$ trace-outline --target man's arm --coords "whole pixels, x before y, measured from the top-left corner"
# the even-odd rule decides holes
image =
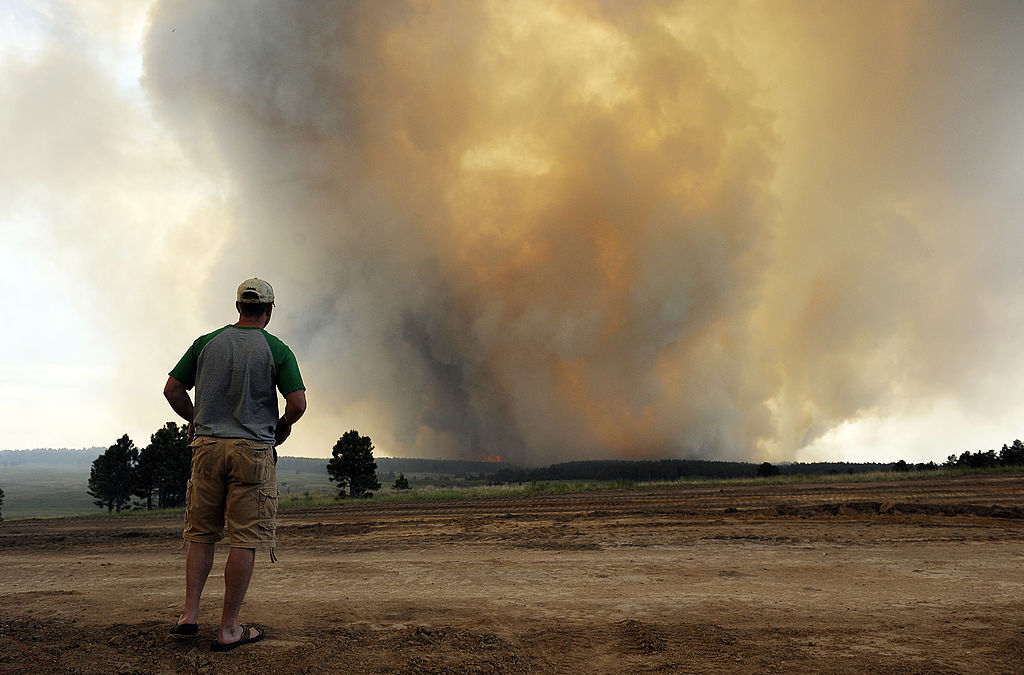
[[[275,444],[279,445],[283,444],[290,434],[292,425],[300,419],[306,410],[306,403],[305,390],[300,389],[289,393],[284,397],[286,402],[284,415],[279,419],[275,432]]]
[[[174,412],[187,421],[191,430],[194,414],[194,408],[193,403],[184,384],[172,376],[169,376],[163,392]]]
[[[194,406],[192,401],[184,384],[172,376],[169,376],[164,388],[164,395],[174,411],[176,413],[188,422],[188,427],[187,438],[190,444],[194,437]]]

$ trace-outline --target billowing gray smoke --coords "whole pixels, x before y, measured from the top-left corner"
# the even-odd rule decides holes
[[[800,4],[758,11],[690,3],[515,2],[276,2],[224,3],[165,1],[153,13],[146,51],[146,84],[161,117],[211,172],[222,176],[236,220],[210,288],[259,272],[286,298],[278,310],[305,365],[312,400],[338,436],[358,418],[388,454],[486,457],[536,462],[579,457],[688,455],[784,458],[842,422],[916,392],[961,387],[971,366],[942,371],[930,359],[947,359],[975,338],[934,333],[965,310],[976,327],[993,321],[961,296],[957,281],[979,271],[973,262],[947,264],[937,277],[928,277],[931,261],[951,261],[963,238],[954,215],[927,200],[943,191],[933,145],[942,122],[916,111],[938,107],[943,116],[960,114],[959,103],[934,99],[942,84],[918,81],[915,69],[927,51],[908,37],[920,28],[953,32],[942,17],[921,21],[905,6],[874,5],[836,17],[823,12],[801,20]],[[865,55],[877,60],[881,81],[855,79]],[[854,18],[848,41],[831,44],[827,28]],[[892,33],[874,35],[879,21]]]

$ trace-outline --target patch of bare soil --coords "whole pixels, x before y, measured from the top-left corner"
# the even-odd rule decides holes
[[[179,643],[166,636],[181,604],[184,557],[179,550],[180,516],[27,520],[0,523],[0,672],[111,673],[624,673],[1018,673],[1024,662],[1024,476],[1003,476],[867,483],[665,488],[434,504],[359,504],[284,512],[279,519],[278,564],[259,558],[242,619],[266,627],[267,640],[226,653],[210,652],[223,592],[222,550],[208,584],[199,637]]]

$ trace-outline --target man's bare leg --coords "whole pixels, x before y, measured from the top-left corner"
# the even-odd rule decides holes
[[[186,584],[184,609],[179,618],[178,623],[197,623],[201,595],[213,564],[214,558],[215,544],[206,543],[190,542],[186,559]]]
[[[238,615],[246,594],[254,566],[255,554],[255,549],[231,547],[225,568],[225,594],[221,620],[221,625],[217,641],[225,644],[238,641],[242,636],[242,631],[238,621]],[[249,637],[256,637],[251,628]]]

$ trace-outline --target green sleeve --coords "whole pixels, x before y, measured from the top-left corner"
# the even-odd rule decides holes
[[[279,339],[263,330],[273,354],[277,376],[277,386],[282,395],[286,395],[292,392],[305,389],[295,356],[289,347]]]
[[[196,343],[194,342],[169,373],[170,376],[176,379],[184,384],[186,389],[191,389],[195,384],[197,365],[197,356]]]

